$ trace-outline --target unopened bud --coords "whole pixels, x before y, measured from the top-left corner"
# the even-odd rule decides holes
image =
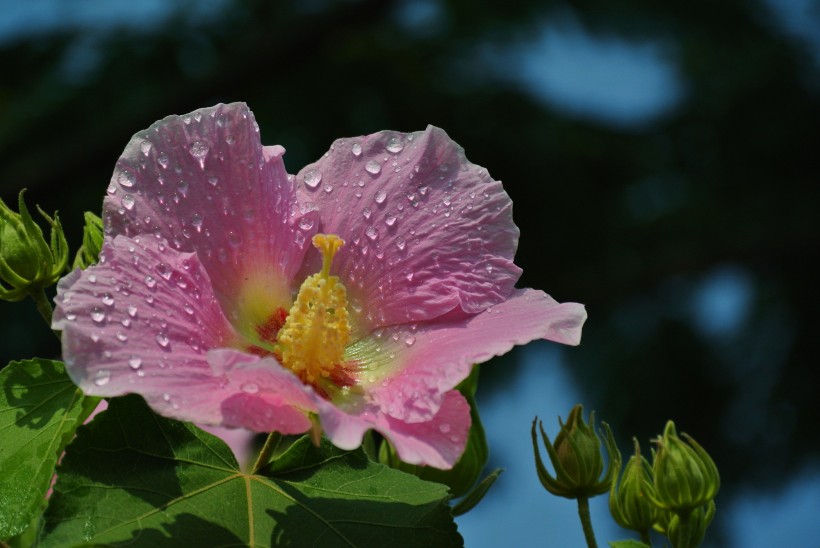
[[[92,212],[85,212],[84,216],[85,220],[85,224],[83,230],[83,242],[75,257],[73,267],[84,269],[96,263],[98,260],[103,241],[103,223],[101,218]]]
[[[641,455],[638,440],[633,438],[635,449],[635,454],[629,458],[619,484],[616,480],[612,482],[609,501],[610,511],[616,522],[624,528],[647,534],[658,519],[660,511],[652,502],[649,497],[654,496],[655,490],[652,480],[652,469],[646,458]]]
[[[686,513],[704,506],[714,499],[719,489],[720,483],[718,472],[715,463],[702,447],[689,436],[683,433],[684,440],[678,437],[673,421],[668,421],[662,436],[655,440],[657,448],[653,464],[653,478],[656,492],[651,498],[658,507],[678,513]]]
[[[540,422],[535,418],[531,431],[538,476],[545,488],[552,494],[568,498],[591,497],[607,492],[620,467],[620,455],[608,425],[603,423],[604,440],[609,462],[604,473],[604,459],[601,447],[602,441],[595,432],[594,423],[594,411],[590,415],[589,425],[583,421],[583,406],[577,405],[572,409],[565,425],[559,417],[561,428],[553,444],[551,443]],[[541,458],[536,431],[536,422],[538,422],[542,438],[555,472],[555,477],[551,476],[545,467]]]
[[[68,261],[68,246],[57,214],[52,218],[39,209],[41,214],[51,227],[50,242],[47,243],[39,226],[33,220],[25,204],[23,196],[24,190],[18,195],[18,204],[19,214],[13,211],[0,199],[0,281],[0,299],[11,301],[19,301],[33,291],[42,289],[56,283],[66,269]]]

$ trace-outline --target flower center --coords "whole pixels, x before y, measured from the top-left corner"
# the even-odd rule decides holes
[[[329,275],[331,265],[336,252],[345,242],[334,234],[318,234],[313,237],[313,244],[323,255],[322,270],[306,279],[300,287],[297,297],[276,337],[276,350],[282,364],[293,371],[308,384],[314,384],[323,378],[335,377],[335,370],[342,365],[345,348],[350,339],[351,329],[348,315],[346,290],[338,277]]]

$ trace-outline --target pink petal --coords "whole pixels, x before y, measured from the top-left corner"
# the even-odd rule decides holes
[[[233,314],[244,281],[250,279],[261,286],[260,291],[289,298],[294,275],[315,230],[315,213],[303,222],[296,204],[295,190],[284,169],[282,146],[262,147],[253,115],[244,104],[236,103],[198,110],[185,116],[169,116],[133,137],[118,160],[104,204],[104,219],[108,235],[156,235],[166,239],[171,247],[184,252],[197,252],[227,313]]]
[[[222,378],[221,391],[230,396],[214,404],[220,405],[224,425],[232,427],[242,427],[259,432],[277,431],[286,434],[299,434],[310,429],[311,423],[307,417],[308,413],[317,410],[316,401],[320,399],[310,388],[306,386],[291,372],[283,367],[272,358],[261,358],[230,349],[219,349],[211,352],[209,358],[215,374]]]
[[[450,469],[458,460],[465,449],[471,423],[469,404],[458,391],[448,391],[443,397],[437,413],[429,421],[416,423],[407,423],[380,413],[365,411],[355,414],[348,414],[330,405],[324,405],[320,411],[322,423],[325,432],[334,445],[344,449],[353,449],[361,445],[363,433],[367,430],[373,428],[387,438],[396,449],[402,461],[412,464],[425,465],[443,469]]]
[[[131,239],[119,236],[104,245],[99,264],[82,271],[76,271],[59,282],[52,328],[63,331],[63,356],[69,375],[87,394],[109,397],[134,392],[142,394],[156,410],[167,416],[204,423],[219,423],[221,415],[196,393],[218,389],[219,380],[213,375],[206,354],[208,349],[236,339],[237,335],[224,316],[213,293],[208,275],[195,254],[173,251],[152,237]]]
[[[578,344],[586,313],[582,305],[575,303],[559,303],[541,291],[529,289],[514,290],[509,299],[471,317],[429,322],[421,325],[414,331],[406,326],[394,326],[377,332],[371,339],[381,350],[370,359],[378,363],[380,356],[394,356],[387,361],[369,391],[370,399],[386,414],[409,423],[428,421],[438,411],[444,393],[453,388],[469,374],[472,365],[506,353],[514,346],[542,338],[568,344]],[[361,346],[367,345],[369,341],[360,341]]]
[[[431,319],[457,308],[472,314],[503,300],[510,294],[521,271],[512,261],[517,247],[518,231],[512,220],[512,203],[499,182],[492,179],[484,169],[467,161],[461,148],[440,129],[430,126],[426,131],[409,134],[386,131],[363,137],[337,140],[325,156],[300,171],[296,178],[300,195],[318,205],[321,215],[319,231],[337,234],[347,241],[334,260],[333,272],[343,279],[352,298],[354,309],[363,307],[364,328]],[[318,268],[318,253],[310,253],[309,273]]]

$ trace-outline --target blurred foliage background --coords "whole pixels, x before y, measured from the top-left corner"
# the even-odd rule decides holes
[[[590,0],[586,1],[378,0],[106,2],[37,0],[29,3],[3,2],[0,18],[0,195],[10,204],[24,186],[30,203],[61,214],[72,248],[79,246],[83,210],[98,211],[115,161],[132,134],[162,117],[221,102],[246,101],[256,114],[265,144],[284,144],[290,173],[321,155],[335,138],[385,129],[418,130],[430,123],[443,127],[474,161],[505,182],[522,233],[517,262],[525,270],[520,285],[543,288],[558,299],[585,302],[590,315],[581,347],[565,352],[568,370],[586,394],[585,404],[615,426],[626,449],[630,433],[644,440],[657,434],[665,419],[673,418],[713,454],[724,479],[719,503],[748,490],[775,492],[789,476],[817,464],[819,451],[817,357],[820,245],[818,163],[820,116],[820,8],[808,1],[710,1]],[[32,356],[56,356],[60,349],[31,306],[0,303],[0,363]],[[503,391],[516,366],[515,355],[500,367],[484,367],[482,391]],[[718,510],[714,544],[733,545],[720,531],[722,515]]]

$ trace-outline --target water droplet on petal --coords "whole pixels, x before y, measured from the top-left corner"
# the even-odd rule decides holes
[[[163,401],[168,402],[170,402],[171,397],[169,393],[163,393],[162,396]]]
[[[166,348],[169,344],[169,338],[167,334],[163,332],[161,332],[156,335],[155,339],[156,341],[161,347]]]
[[[104,293],[102,299],[101,299],[104,305],[111,306],[114,304],[114,300],[110,293]]]
[[[445,423],[443,423],[439,425],[439,429],[441,433],[445,434],[450,432],[451,428],[449,424]]]
[[[91,312],[91,317],[94,322],[98,323],[102,323],[105,319],[105,314],[101,308],[95,307]]]
[[[142,364],[142,359],[137,356],[132,355],[128,360],[128,364],[131,369],[136,370],[140,368]]]
[[[149,275],[146,275],[144,279],[145,285],[150,288],[154,288],[156,285],[156,280],[153,276]]]
[[[149,140],[145,140],[140,143],[140,149],[143,154],[143,155],[148,156],[152,148],[152,144]]]
[[[358,143],[354,143],[351,148],[353,155],[357,157],[361,155],[362,151],[362,146]]]
[[[320,171],[316,169],[311,169],[305,173],[304,182],[309,188],[314,189],[318,186],[322,179],[322,175]]]
[[[365,166],[365,170],[369,173],[373,175],[378,175],[381,170],[381,164],[374,160],[369,160]]]
[[[124,195],[121,200],[121,203],[124,208],[128,210],[132,210],[134,206],[135,202],[135,200],[133,196],[129,195]]]
[[[325,184],[323,188],[324,192],[329,194],[330,193],[332,192],[333,188],[334,187],[330,184]]]
[[[365,207],[362,212],[364,218],[366,219],[370,219],[372,212],[370,208],[369,207]]]
[[[210,149],[209,145],[207,142],[200,140],[195,140],[189,148],[189,153],[195,158],[199,160],[200,166],[204,166],[204,160],[208,153]]]
[[[94,274],[89,274],[88,279],[89,282],[93,284],[94,283],[96,283],[97,279],[96,275]]]
[[[392,227],[395,223],[397,219],[395,216],[391,215],[385,218],[385,224],[390,227]]]
[[[124,333],[122,331],[118,331],[116,335],[116,337],[119,341],[124,342],[128,340],[128,336]]]
[[[392,137],[388,142],[386,146],[387,151],[393,153],[397,153],[402,150],[404,146],[400,139],[396,137]]]
[[[198,231],[196,232],[201,232],[203,223],[203,216],[197,213],[194,213],[191,217],[191,225]]]
[[[413,333],[409,333],[405,336],[404,341],[405,343],[408,347],[413,345],[415,343],[416,339],[415,335],[411,334]]]
[[[371,240],[375,240],[378,236],[378,231],[375,227],[371,226],[369,226],[366,230],[365,235]]]
[[[259,388],[257,384],[253,383],[244,383],[240,388],[242,391],[248,394],[256,394],[259,390]]]
[[[387,195],[386,191],[382,190],[379,190],[376,194],[374,198],[375,202],[378,204],[382,204],[386,199]]]
[[[396,246],[397,246],[399,250],[404,250],[406,246],[406,242],[403,237],[398,237],[396,240]]]
[[[67,320],[72,321],[76,319],[76,314],[70,313],[66,313],[65,317],[66,317]]]
[[[310,230],[314,225],[314,221],[312,218],[308,217],[302,217],[299,222],[299,228],[303,230]]]
[[[93,382],[97,386],[103,386],[107,384],[110,380],[111,376],[109,371],[104,370],[99,370],[95,375]]]
[[[157,161],[163,169],[167,169],[167,168],[169,164],[169,159],[168,155],[164,153],[160,153],[157,157]]]
[[[124,170],[119,173],[117,180],[121,186],[130,188],[135,185],[136,179],[135,175],[131,172],[127,170]]]

